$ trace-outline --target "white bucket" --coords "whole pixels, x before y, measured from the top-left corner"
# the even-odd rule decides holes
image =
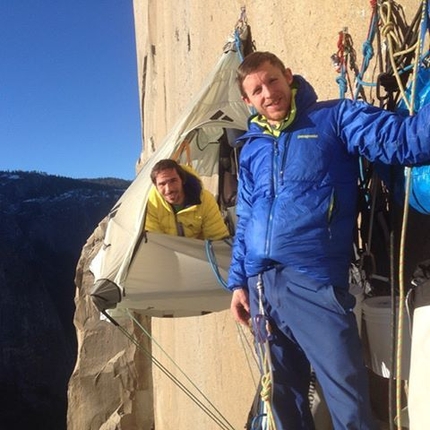
[[[353,312],[356,318],[358,330],[358,331],[361,338],[362,324],[362,304],[364,299],[364,295],[363,290],[362,288],[355,285],[354,284],[351,288],[350,286],[349,292],[355,297],[356,301],[354,308],[353,307]]]
[[[396,377],[396,370],[392,368],[392,351],[391,326],[392,322],[391,309],[391,296],[377,296],[364,299],[362,303],[363,315],[368,345],[368,350],[366,356],[368,366],[377,374],[388,379],[393,371],[393,377]],[[404,308],[402,348],[401,353],[401,379],[407,380],[409,377],[411,341],[408,317]],[[394,335],[397,339],[397,322],[396,324]],[[398,302],[396,305],[396,315],[398,315]],[[397,353],[395,350],[395,357]]]

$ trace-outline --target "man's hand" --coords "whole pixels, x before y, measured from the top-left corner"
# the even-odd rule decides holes
[[[241,288],[233,291],[232,299],[230,308],[232,313],[235,320],[240,323],[249,326],[249,320],[251,317],[250,312],[248,292],[245,288]]]

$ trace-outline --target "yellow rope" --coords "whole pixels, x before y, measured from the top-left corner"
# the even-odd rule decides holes
[[[269,322],[265,317],[265,313],[263,303],[263,291],[264,287],[263,282],[262,275],[259,273],[256,287],[257,287],[259,303],[259,313],[262,318],[264,318],[264,326],[265,336],[264,343],[259,333],[256,333],[256,346],[261,362],[261,381],[262,387],[260,392],[260,396],[264,404],[266,413],[267,423],[267,430],[277,430],[273,414],[272,402],[273,396],[273,378],[271,356],[270,352],[269,337],[271,332],[271,328]],[[258,330],[258,323],[256,319],[256,330]]]
[[[405,167],[405,194],[401,241],[400,247],[399,270],[399,301],[398,328],[397,337],[398,341],[397,356],[396,392],[397,402],[397,414],[398,418],[397,427],[400,430],[402,427],[401,404],[401,398],[402,386],[401,382],[402,364],[401,358],[404,327],[403,329],[405,295],[404,290],[404,254],[406,239],[406,231],[408,219],[411,182],[411,167]],[[415,63],[413,69],[412,85],[409,109],[409,114],[414,115],[414,106],[417,76],[419,67],[419,61],[422,50],[422,24],[420,26],[418,38],[415,49]],[[422,0],[421,24],[425,18],[426,8],[426,0]]]
[[[397,48],[402,44],[399,37],[395,31],[395,24],[391,21],[392,7],[391,9],[392,3],[391,1],[386,1],[381,4],[380,8],[380,12],[381,20],[383,24],[381,31],[382,35],[386,38],[388,45],[388,53],[391,65],[403,99],[409,111],[411,108],[411,106],[405,92],[405,90],[395,63],[395,57],[411,51],[416,49],[416,46],[411,46],[408,50],[400,51],[395,52]]]
[[[422,24],[420,26],[419,33],[416,44],[407,49],[402,51],[394,52],[394,46],[400,46],[400,40],[395,31],[394,25],[391,21],[391,1],[385,1],[381,6],[381,18],[384,24],[382,31],[388,42],[388,51],[391,64],[394,73],[404,102],[409,111],[409,115],[414,115],[414,105],[416,88],[416,84],[420,55],[422,51]],[[402,359],[404,307],[405,296],[404,269],[406,234],[409,210],[409,205],[411,177],[411,168],[405,166],[405,194],[401,232],[399,256],[399,301],[397,322],[396,349],[396,403],[397,425],[398,430],[402,428],[401,402],[402,394]],[[415,51],[411,95],[410,100],[408,100],[395,63],[395,57]],[[423,0],[421,8],[421,24],[425,18],[427,0]]]
[[[259,346],[260,355],[263,359],[262,364],[261,375],[261,387],[260,396],[265,406],[265,409],[267,421],[267,430],[276,430],[276,424],[274,418],[272,405],[273,391],[273,378],[271,362],[270,357],[270,353],[268,341],[266,341],[263,347]]]

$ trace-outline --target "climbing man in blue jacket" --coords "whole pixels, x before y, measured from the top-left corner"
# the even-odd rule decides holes
[[[422,108],[416,116],[406,118],[360,101],[342,100],[319,102],[313,88],[301,76],[293,75],[277,56],[268,52],[254,52],[245,58],[238,71],[238,82],[244,101],[258,112],[249,118],[248,130],[240,139],[243,145],[240,153],[239,185],[237,209],[238,220],[228,283],[232,293],[231,310],[236,320],[244,324],[261,319],[262,314],[268,322],[269,330],[268,336],[273,380],[271,408],[277,430],[307,430],[315,429],[308,401],[310,372],[312,366],[322,387],[335,429],[375,429],[369,401],[367,372],[363,363],[361,345],[353,309],[355,300],[349,292],[348,275],[352,257],[353,230],[355,223],[359,156],[386,164],[409,165],[430,161],[430,106]],[[257,332],[261,331],[262,324],[253,326]]]

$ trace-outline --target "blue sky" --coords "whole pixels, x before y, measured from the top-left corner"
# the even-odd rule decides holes
[[[133,12],[132,0],[0,0],[0,170],[33,170],[55,175],[79,178],[114,177],[133,179],[135,173],[134,166],[141,149],[141,138]]]

